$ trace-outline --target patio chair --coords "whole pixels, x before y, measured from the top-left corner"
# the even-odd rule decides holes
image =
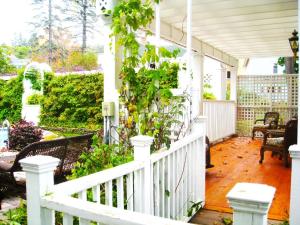
[[[276,130],[268,131],[265,134],[263,144],[260,150],[260,155],[261,157],[259,163],[262,163],[264,159],[264,152],[267,151],[272,151],[272,156],[275,155],[279,155],[281,159],[282,158],[283,158],[284,164],[287,168],[289,166],[288,157],[288,150],[290,146],[297,143],[297,120],[295,119],[291,119],[293,120],[288,121],[285,127],[285,128],[284,132],[277,132]]]
[[[264,114],[264,119],[256,119],[254,125],[253,129],[252,130],[252,139],[254,139],[255,133],[258,132],[262,132],[263,134],[265,133],[267,129],[277,129],[279,118],[279,113],[277,112],[268,112]],[[257,124],[257,122],[263,122],[263,124]]]

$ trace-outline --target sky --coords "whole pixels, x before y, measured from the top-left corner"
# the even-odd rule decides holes
[[[33,14],[31,4],[31,0],[0,0],[0,26],[1,30],[0,37],[0,44],[11,44],[15,37],[20,35],[21,33],[25,38],[29,38],[30,28],[29,23]]]
[[[32,0],[0,0],[0,27],[1,31],[0,36],[0,44],[12,44],[13,40],[20,36],[20,33],[24,39],[29,39],[32,27],[28,24],[32,21],[33,12],[31,2],[32,4]],[[273,72],[273,66],[277,59],[265,58],[267,59],[252,59],[249,64],[247,74],[269,74]],[[101,42],[101,37],[98,35],[89,41],[97,43]],[[279,67],[279,73],[282,71]]]

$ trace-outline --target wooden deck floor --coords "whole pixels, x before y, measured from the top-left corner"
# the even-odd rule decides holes
[[[207,170],[206,177],[206,207],[204,208],[221,212],[232,212],[226,200],[226,195],[233,186],[238,182],[246,182],[267,184],[275,187],[276,189],[275,199],[273,201],[269,214],[269,219],[282,220],[288,218],[290,195],[290,189],[291,169],[283,167],[283,162],[276,157],[272,158],[270,152],[265,153],[265,159],[263,164],[259,164],[259,151],[261,144],[261,140],[256,140],[252,141],[250,138],[237,137],[228,140],[212,147],[211,151],[212,157],[212,163],[215,167]]]

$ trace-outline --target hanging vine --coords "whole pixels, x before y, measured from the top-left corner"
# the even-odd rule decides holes
[[[129,138],[135,135],[140,134],[152,136],[155,138],[153,148],[156,150],[161,148],[163,144],[170,145],[171,126],[179,121],[175,120],[181,112],[183,104],[180,99],[174,98],[169,88],[177,88],[177,76],[179,69],[179,64],[173,61],[179,54],[179,50],[170,51],[165,48],[161,47],[157,50],[155,46],[148,43],[144,47],[139,44],[136,33],[141,30],[145,32],[146,36],[152,34],[148,28],[154,17],[153,2],[147,0],[143,2],[140,0],[122,0],[110,13],[112,17],[112,32],[111,36],[117,37],[117,49],[121,49],[123,57],[121,71],[119,75],[122,80],[122,85],[120,91],[120,101],[123,108],[120,113],[120,136],[124,143],[129,143]],[[155,0],[154,3],[159,3],[159,0]]]

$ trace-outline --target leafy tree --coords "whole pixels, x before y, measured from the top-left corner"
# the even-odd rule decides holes
[[[299,63],[297,58],[296,60],[292,57],[279,57],[277,63],[279,65],[284,67],[285,69],[284,68],[284,73],[289,74],[298,73],[299,69]]]
[[[67,18],[66,16],[66,21],[70,22],[74,25],[73,26],[77,28],[79,24],[81,30],[79,33],[74,36],[80,36],[82,41],[81,46],[81,51],[85,53],[87,46],[87,40],[88,34],[92,33],[93,30],[97,19],[96,12],[96,8],[93,0],[69,0],[69,4],[65,5],[68,7],[67,13],[68,11],[69,15]]]
[[[33,24],[36,30],[37,29],[41,29],[47,34],[47,38],[45,37],[44,37],[47,41],[48,61],[51,65],[53,58],[54,45],[53,41],[54,41],[53,37],[54,29],[60,27],[60,18],[57,13],[55,13],[54,9],[60,9],[59,4],[55,3],[55,0],[33,0],[33,4],[35,5],[35,10],[37,13],[33,20],[35,21]]]
[[[10,64],[10,60],[5,52],[5,51],[1,46],[0,49],[0,74],[13,72],[15,68]]]

